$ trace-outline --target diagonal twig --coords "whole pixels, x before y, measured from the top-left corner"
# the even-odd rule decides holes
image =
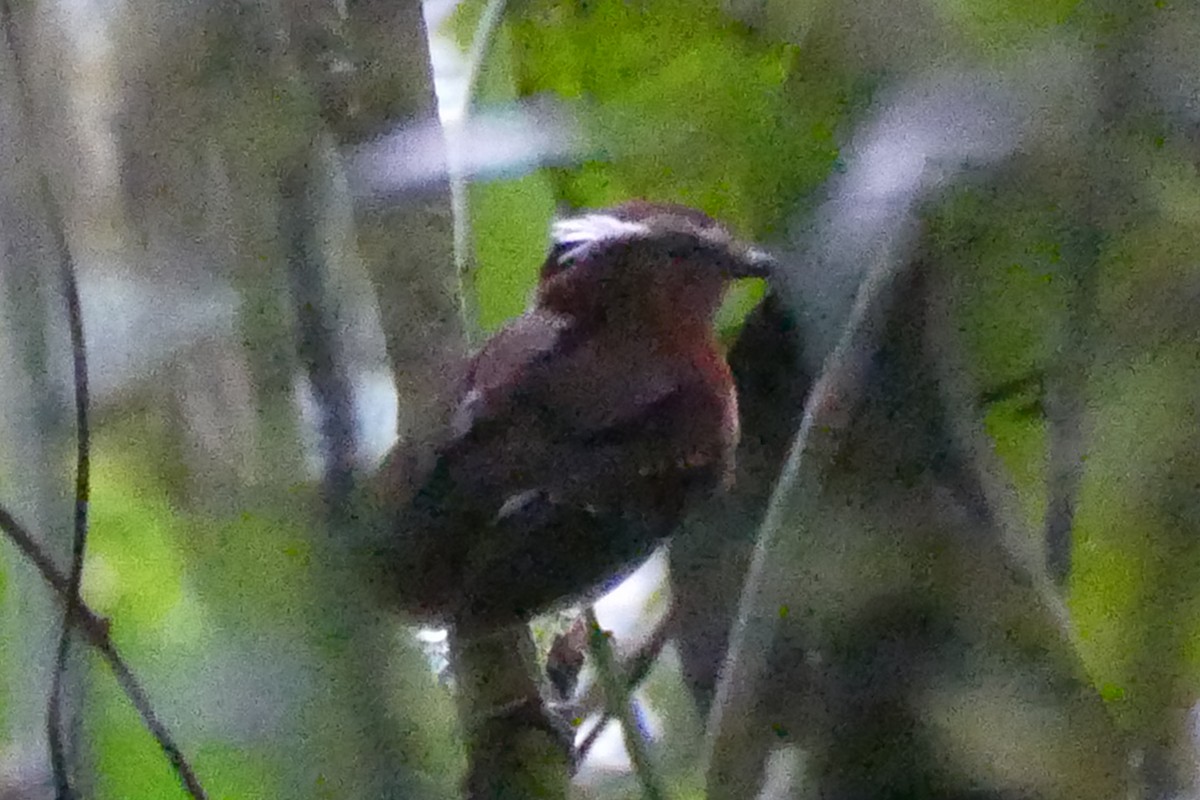
[[[185,789],[194,800],[206,800],[207,796],[193,769],[163,723],[159,720],[140,681],[111,640],[108,622],[93,612],[84,602],[80,601],[74,607],[70,621],[83,632],[87,640],[101,655],[108,664],[121,688],[141,717],[144,724],[172,765]],[[33,537],[6,509],[0,506],[0,527],[28,560],[65,605],[69,588],[69,579],[58,570]]]
[[[609,633],[601,628],[593,607],[589,606],[585,612],[585,619],[588,630],[589,650],[599,678],[603,685],[608,712],[620,722],[623,731],[626,747],[636,775],[642,787],[642,796],[648,800],[665,800],[666,794],[648,753],[646,743],[636,718],[628,679],[619,669],[613,654]],[[605,725],[603,719],[598,727]]]
[[[644,681],[661,654],[664,647],[672,635],[672,620],[669,614],[658,625],[647,640],[640,645],[637,649],[617,667],[625,678],[626,693],[632,693]],[[584,761],[601,733],[613,717],[610,707],[605,707],[601,718],[576,749],[576,756],[580,764]],[[590,712],[603,703],[603,697],[596,696],[603,693],[603,688],[593,685],[578,702],[581,716]]]
[[[90,448],[87,371],[82,322],[74,264],[66,239],[62,213],[56,204],[44,168],[39,171],[39,190],[53,240],[68,316],[74,370],[77,448],[72,560],[69,576],[64,576],[23,526],[5,509],[0,506],[0,527],[38,570],[64,604],[63,624],[53,673],[47,711],[48,740],[57,796],[62,800],[73,798],[67,770],[61,715],[62,682],[69,653],[72,627],[78,626],[111,667],[116,680],[175,769],[186,791],[195,800],[205,800],[206,795],[192,768],[155,713],[139,680],[111,641],[108,624],[89,609],[79,596],[85,552],[90,486]],[[22,107],[27,120],[33,120],[34,106],[28,82],[21,73],[21,45],[9,0],[0,0],[0,32],[15,64]]]

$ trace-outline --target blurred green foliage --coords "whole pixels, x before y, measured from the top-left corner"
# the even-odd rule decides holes
[[[874,88],[898,78],[869,35],[849,26],[851,6],[833,2],[765,3],[772,26],[736,22],[719,0],[514,0],[483,68],[480,105],[553,94],[577,113],[591,149],[585,162],[470,186],[473,281],[482,327],[491,331],[525,306],[544,253],[547,221],[558,206],[594,207],[638,196],[699,206],[753,238],[775,240],[838,163],[838,148]],[[1200,186],[1193,152],[1172,142],[1168,123],[1158,117],[1135,124],[1110,158],[1131,176],[1138,202],[1098,236],[1095,342],[1087,385],[1089,446],[1078,515],[1069,599],[1091,677],[1124,725],[1146,731],[1167,710],[1194,700],[1200,680],[1199,424],[1200,349],[1193,309],[1200,272]],[[91,533],[84,591],[96,610],[115,619],[113,637],[154,688],[192,677],[223,641],[258,642],[269,658],[294,659],[297,677],[319,675],[327,643],[311,641],[322,609],[312,588],[321,567],[313,542],[314,491],[295,475],[219,513],[184,510],[182,460],[170,448],[162,421],[139,412],[108,416],[96,438]],[[1012,479],[1031,530],[1038,533],[1044,516],[1047,436],[1038,378],[1054,365],[1082,223],[1069,182],[1049,179],[960,190],[939,202],[928,219],[929,240],[938,258],[953,265],[951,287],[976,381],[982,386],[1018,385],[987,408],[986,427]],[[260,75],[260,52],[226,19],[207,61],[177,65],[176,96],[161,99],[183,127],[220,117],[215,135],[238,160],[232,166],[243,182],[272,182],[275,159],[293,147],[317,113],[317,101],[296,75]],[[1018,61],[1035,48],[1091,37],[1098,50],[1124,23],[1106,4],[1064,0],[936,0],[920,5],[950,32],[921,67],[936,67],[942,59]],[[88,726],[103,797],[182,797],[168,766],[106,674],[96,680]],[[448,692],[436,690],[413,651],[399,648],[389,702],[425,723],[402,731],[433,796],[449,795],[462,765]],[[297,786],[288,775],[299,755],[289,744],[254,747],[205,736],[183,721],[185,735],[212,797],[281,797]],[[656,668],[645,690],[670,727],[668,769],[683,796],[700,796],[687,765],[698,747],[698,727],[669,660]],[[353,764],[357,747],[345,709],[297,679],[301,723],[331,760]],[[727,336],[764,288],[751,282],[733,293],[718,322]],[[450,22],[461,43],[473,35],[483,0],[466,0]],[[295,447],[291,428],[263,425],[263,452]],[[251,318],[281,329],[287,318],[268,298]],[[916,30],[889,31],[899,49]],[[336,794],[332,783],[311,788],[314,797]]]
[[[828,173],[838,155],[833,135],[845,115],[853,83],[809,52],[757,33],[731,21],[716,2],[629,3],[622,0],[582,3],[545,2],[516,2],[485,63],[479,99],[494,102],[549,93],[576,104],[594,157],[573,168],[553,168],[519,180],[481,183],[471,188],[471,211],[477,269],[475,281],[482,326],[489,330],[522,309],[544,255],[546,222],[558,204],[578,208],[603,206],[636,197],[693,204],[730,223],[747,237],[764,237],[780,227],[796,204]],[[761,295],[762,287],[751,284],[734,290],[718,325],[730,332]],[[464,2],[450,23],[463,47],[469,46],[483,2]]]
[[[1195,387],[1200,379],[1200,340],[1186,326],[1191,301],[1178,291],[1199,279],[1200,226],[1191,211],[1200,201],[1194,166],[1180,164],[1178,151],[1162,148],[1162,140],[1151,136],[1127,142],[1131,161],[1145,171],[1135,190],[1154,199],[1137,208],[1125,226],[1105,232],[1096,266],[1095,320],[1087,388],[1086,458],[1076,523],[1069,600],[1087,670],[1119,720],[1134,732],[1163,726],[1164,709],[1182,713],[1200,687],[1200,607],[1194,587],[1200,584],[1200,550],[1196,545],[1195,491],[1200,484]],[[1041,377],[1054,369],[1069,289],[1062,256],[1072,248],[1070,226],[1052,193],[1029,182],[1018,187],[966,190],[945,202],[929,225],[937,250],[954,265],[951,278],[960,308],[960,324],[981,386],[1016,384],[1015,392],[990,404],[987,429],[1017,488],[1031,532],[1039,535],[1046,508],[1046,423],[1039,406]]]
[[[112,638],[141,677],[160,710],[171,705],[162,697],[172,689],[208,706],[193,722],[171,723],[211,797],[279,797],[295,790],[297,777],[318,767],[297,765],[310,746],[320,749],[322,764],[353,766],[365,745],[339,694],[321,688],[323,664],[343,649],[339,642],[324,639],[317,623],[329,610],[321,606],[322,565],[314,561],[311,522],[317,502],[312,484],[282,487],[283,497],[264,496],[251,506],[208,515],[180,508],[179,485],[166,481],[158,465],[170,462],[154,415],[136,414],[107,423],[95,438],[93,509],[84,595],[96,611],[115,620]],[[87,723],[101,778],[98,797],[183,797],[178,780],[120,690],[106,674],[98,681]],[[392,694],[386,701],[405,711],[396,720],[423,719],[421,727],[404,731],[405,752],[417,758],[409,767],[425,776],[425,797],[449,796],[462,769],[452,704],[446,691],[430,692],[431,678],[412,644],[398,642],[392,660],[396,673],[386,683]],[[297,707],[288,723],[300,737],[281,749],[277,741],[251,747],[212,737],[221,731],[221,717],[243,713],[231,697],[245,697],[251,686],[282,679],[266,701]],[[340,796],[345,777],[314,772],[313,797]],[[251,718],[263,710],[246,709]]]
[[[273,627],[287,619],[289,586],[300,592],[305,583],[294,572],[287,581],[278,576],[290,561],[269,544],[280,526],[257,525],[249,513],[211,532],[172,502],[172,488],[158,472],[158,464],[168,463],[160,428],[150,416],[136,414],[102,427],[94,441],[91,528],[83,594],[97,612],[114,620],[112,638],[141,677],[154,701],[155,689],[175,683],[165,677],[172,673],[203,675],[202,664],[225,631]],[[185,797],[176,775],[118,687],[107,674],[100,675],[85,720],[97,762],[98,798]],[[190,746],[187,752],[211,797],[274,797],[283,766],[266,745],[260,750],[209,739],[200,750]],[[220,583],[198,594],[189,582],[207,573],[210,565]],[[198,543],[213,540],[225,546],[213,552]],[[295,521],[284,530],[300,532]]]
[[[989,54],[1001,56],[1011,54],[1013,50],[1027,46],[1031,37],[1045,34],[1065,22],[1080,4],[1080,0],[937,0],[935,5],[956,28],[970,38],[972,45]]]
[[[799,196],[826,174],[837,153],[832,134],[843,110],[845,89],[837,74],[827,74],[819,93],[808,83],[803,103],[789,102],[792,80],[811,66],[799,48],[767,39],[729,20],[718,2],[673,0],[651,4],[607,0],[585,3],[546,2],[520,3],[511,28],[518,57],[515,86],[522,97],[551,91],[565,98],[582,100],[593,116],[588,127],[602,153],[612,160],[585,165],[577,174],[561,172],[556,176],[560,197],[577,206],[615,203],[632,195],[688,203],[729,221],[747,235],[760,235],[778,223]]]
[[[521,178],[472,186],[470,193],[470,209],[475,261],[478,265],[473,285],[478,298],[479,324],[485,330],[493,330],[522,311],[528,300],[547,246],[547,222],[553,210],[553,194],[544,175],[537,174]]]

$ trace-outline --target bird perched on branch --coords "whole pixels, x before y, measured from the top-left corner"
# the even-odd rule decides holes
[[[713,331],[713,316],[731,279],[766,275],[772,262],[764,252],[737,241],[725,226],[693,208],[636,201],[556,222],[533,302],[524,314],[499,331],[465,365],[449,428],[433,453],[413,454],[398,445],[380,470],[377,487],[387,508],[386,589],[402,609],[420,619],[484,630],[517,621],[602,589],[635,568],[672,529],[695,502],[729,484],[739,432],[735,389]]]

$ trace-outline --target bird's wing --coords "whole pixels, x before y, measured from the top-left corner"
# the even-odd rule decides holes
[[[496,334],[469,364],[452,419],[452,441],[485,438],[496,429],[532,426],[572,438],[585,438],[610,427],[636,421],[639,417],[675,392],[688,380],[685,361],[661,356],[634,335],[613,336],[603,326],[592,326],[570,317],[534,309]]]
[[[674,524],[688,496],[720,479],[724,444],[713,440],[725,410],[720,392],[710,391],[686,360],[655,352],[643,339],[606,337],[606,327],[581,328],[575,320],[532,311],[495,335],[467,367],[451,435],[421,479],[415,496],[391,528],[404,533],[390,545],[395,551],[392,586],[401,593],[400,605],[426,617],[521,616],[600,584],[639,560]]]
[[[596,504],[599,496],[620,497],[624,486],[633,486],[653,475],[715,467],[724,476],[737,434],[736,405],[727,369],[709,374],[695,353],[668,352],[642,331],[617,336],[610,326],[581,324],[576,318],[533,309],[493,336],[467,366],[447,438],[412,484],[424,509],[467,508],[489,520],[503,515],[528,492],[548,492],[563,500]],[[714,350],[712,361],[723,367]]]
[[[706,380],[691,359],[658,351],[643,339],[611,335],[606,327],[583,332],[561,322],[550,332],[539,318],[528,316],[489,343],[470,372],[456,418],[456,439],[444,448],[426,500],[471,504],[500,517],[530,491],[552,495],[559,500],[600,506],[624,504],[630,490],[653,476],[715,468],[723,475],[737,430],[732,387]]]
[[[458,393],[457,404],[451,419],[451,441],[461,440],[477,433],[479,426],[503,418],[544,365],[561,357],[564,350],[570,349],[571,340],[578,335],[578,323],[572,318],[535,309],[527,313],[496,333],[470,362]]]
[[[475,357],[453,368],[457,375],[453,404],[446,428],[415,442],[401,442],[396,444],[381,464],[373,481],[374,500],[381,506],[402,507],[411,502],[444,465],[445,455],[460,447],[466,439],[478,436],[480,427],[501,428],[506,411],[524,388],[529,370],[552,355],[575,326],[573,320],[563,316],[532,310],[493,335]]]
[[[503,441],[502,448],[517,468],[503,478],[507,483],[505,495],[494,495],[488,511],[470,529],[474,534],[453,563],[449,582],[455,589],[448,605],[460,619],[480,621],[510,617],[523,618],[554,606],[558,602],[593,596],[614,585],[647,557],[656,545],[675,528],[691,501],[718,487],[728,469],[720,455],[703,450],[689,456],[680,426],[704,411],[692,403],[694,394],[678,389],[623,420],[579,438],[556,441],[532,432]],[[475,470],[460,463],[448,473],[446,500],[480,496],[480,492],[457,494],[454,477],[468,480]],[[485,451],[493,449],[491,441],[480,443]]]

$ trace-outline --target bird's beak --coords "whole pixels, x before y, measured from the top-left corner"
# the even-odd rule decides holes
[[[734,261],[728,273],[730,278],[768,278],[780,267],[779,262],[770,254],[756,247],[746,247]]]

